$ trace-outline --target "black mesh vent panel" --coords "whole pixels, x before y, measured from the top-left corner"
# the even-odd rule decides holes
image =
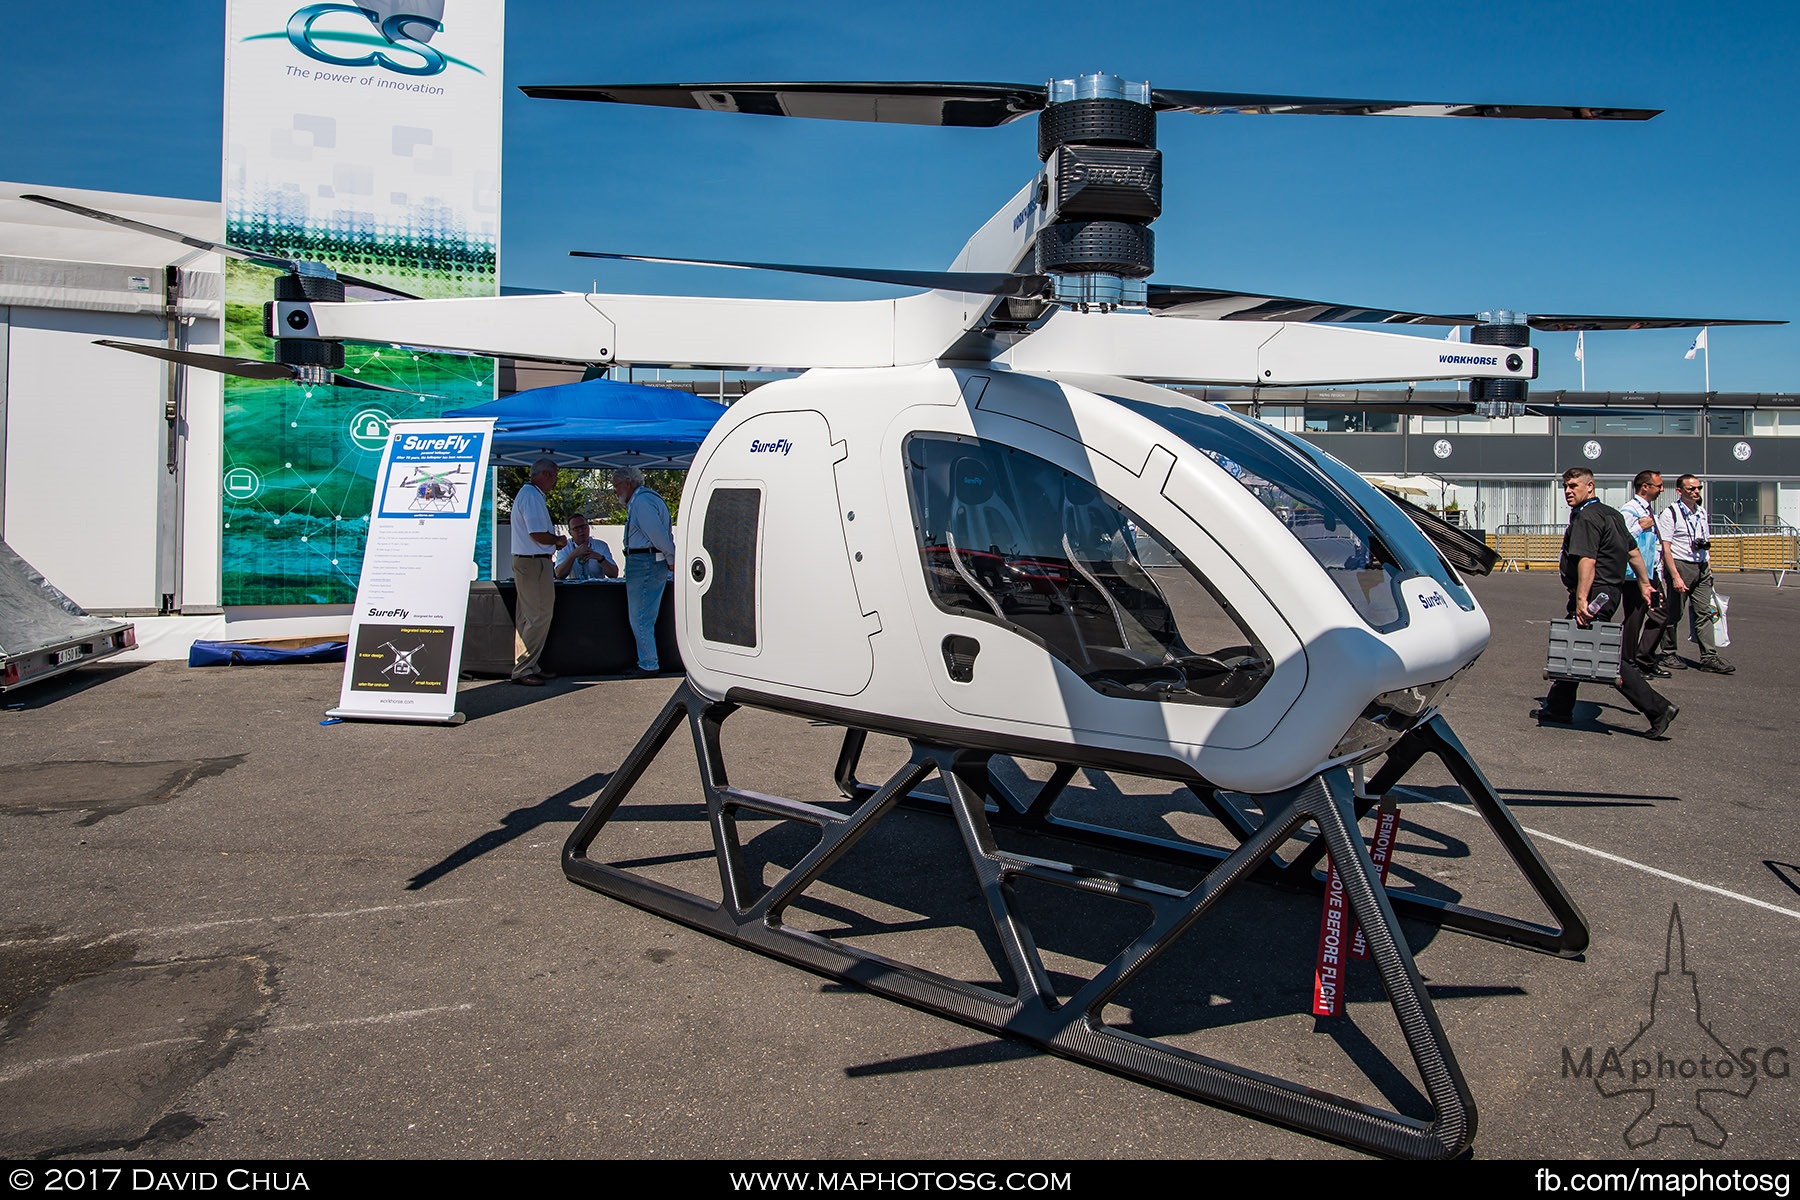
[[[701,542],[712,564],[713,581],[700,600],[703,637],[709,641],[747,647],[757,646],[756,577],[761,491],[755,488],[719,488],[712,494],[706,514]]]

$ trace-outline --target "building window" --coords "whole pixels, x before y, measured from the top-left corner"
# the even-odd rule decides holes
[[[1304,432],[1352,432],[1393,433],[1399,431],[1400,414],[1374,412],[1359,410],[1343,410],[1307,407],[1304,411]]]
[[[1713,436],[1743,436],[1746,432],[1745,412],[1741,410],[1708,412],[1708,433]]]

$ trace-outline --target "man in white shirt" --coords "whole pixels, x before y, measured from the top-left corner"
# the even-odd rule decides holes
[[[1736,668],[1718,655],[1713,628],[1716,617],[1713,578],[1709,563],[1711,546],[1709,518],[1702,502],[1702,486],[1697,476],[1683,473],[1677,480],[1678,499],[1658,517],[1657,529],[1663,544],[1668,581],[1671,588],[1668,621],[1662,636],[1660,651],[1665,667],[1687,666],[1676,655],[1681,610],[1684,600],[1689,614],[1691,639],[1701,647],[1700,669],[1721,674],[1733,674]]]
[[[1654,591],[1651,603],[1635,613],[1637,622],[1628,621],[1623,631],[1623,651],[1632,657],[1641,672],[1648,676],[1667,678],[1671,672],[1658,662],[1658,647],[1667,619],[1670,588],[1666,579],[1667,569],[1656,525],[1655,502],[1664,490],[1662,475],[1654,470],[1639,471],[1633,481],[1633,496],[1619,509],[1648,569]]]
[[[584,514],[577,513],[569,520],[569,542],[556,553],[554,572],[556,580],[580,582],[619,577],[619,568],[604,540],[592,539],[589,520]]]
[[[615,469],[611,481],[616,494],[626,503],[624,546],[628,612],[637,650],[637,675],[649,675],[660,671],[655,631],[663,591],[671,576],[671,566],[675,552],[669,511],[662,497],[644,486],[643,473],[633,466]]]
[[[558,468],[553,459],[541,458],[533,462],[529,479],[515,495],[511,512],[512,564],[516,591],[515,618],[517,656],[511,681],[527,686],[542,687],[551,674],[542,670],[540,662],[549,631],[554,607],[554,583],[551,557],[568,543],[565,537],[555,533],[546,498],[557,482]]]

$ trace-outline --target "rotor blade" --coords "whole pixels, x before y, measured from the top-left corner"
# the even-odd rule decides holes
[[[877,268],[855,268],[723,260],[706,260],[580,251],[571,251],[571,256],[612,260],[770,271],[856,280],[938,290],[1015,297],[1037,296],[1043,292],[1049,282],[1046,276],[990,272],[922,271]]]
[[[239,377],[260,380],[296,380],[296,368],[288,364],[192,351],[173,350],[165,347],[130,343],[107,339],[96,339],[96,344],[201,369]],[[433,394],[387,385],[366,382],[349,375],[333,372],[330,386],[379,391],[438,398]]]
[[[1334,304],[1315,300],[1241,293],[1212,289],[1153,284],[1148,287],[1148,306],[1159,315],[1212,320],[1371,324],[1478,325],[1480,319],[1472,314],[1427,314]]]
[[[20,198],[86,218],[108,223],[141,233],[177,242],[196,249],[220,252],[230,256],[283,270],[293,270],[294,264],[291,260],[244,250],[221,243],[199,238],[118,215],[38,194],[23,194]]]
[[[397,393],[428,398],[442,398],[438,394],[417,392],[416,390],[367,382],[341,372],[333,372],[331,386]]]
[[[1223,114],[1375,115],[1389,116],[1601,120],[1648,120],[1663,110],[1600,107],[1437,102],[1303,97],[1152,88],[1152,103],[1157,110],[1187,112],[1206,115]]]
[[[198,368],[245,378],[264,380],[288,379],[293,377],[294,369],[286,364],[199,352],[174,350],[165,347],[137,344],[105,339],[96,339],[96,344]]]
[[[1042,85],[984,83],[868,82],[753,82],[607,85],[527,86],[520,90],[534,98],[593,101],[780,116],[940,126],[992,128],[1043,109],[1048,90]]]
[[[192,236],[111,213],[39,194],[23,194],[20,198],[86,218],[107,223],[148,235],[180,243],[195,249],[214,251],[242,260],[290,273],[298,271],[297,260],[241,248]],[[386,285],[333,271],[336,278],[348,287],[356,287],[402,299],[419,299],[414,295]]]
[[[1528,322],[1536,330],[1566,332],[1575,331],[1692,328],[1712,326],[1746,326],[1787,324],[1785,320],[1689,318],[1618,316],[1550,315],[1529,315]]]

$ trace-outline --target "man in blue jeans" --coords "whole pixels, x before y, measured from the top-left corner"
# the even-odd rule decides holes
[[[612,487],[626,506],[623,542],[625,559],[624,568],[629,619],[637,648],[637,675],[651,675],[660,671],[655,631],[663,590],[671,578],[671,566],[675,554],[670,515],[664,499],[645,486],[642,471],[634,467],[621,467],[612,472]]]

